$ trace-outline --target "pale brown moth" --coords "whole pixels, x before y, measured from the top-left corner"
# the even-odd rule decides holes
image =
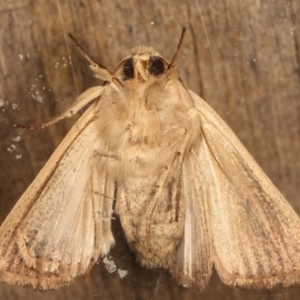
[[[75,276],[86,273],[100,257],[108,253],[114,242],[111,226],[114,197],[116,196],[115,212],[119,215],[126,238],[141,264],[148,268],[162,267],[169,270],[180,285],[204,289],[209,281],[214,266],[224,284],[245,289],[269,289],[279,282],[286,286],[300,282],[300,220],[288,203],[263,172],[230,129],[204,101],[186,87],[179,76],[177,61],[185,30],[183,30],[177,50],[170,64],[152,48],[141,46],[134,49],[132,55],[126,58],[111,72],[91,59],[73,38],[79,50],[88,60],[95,76],[105,81],[103,85],[93,87],[81,94],[71,108],[54,120],[40,126],[47,126],[61,119],[73,116],[86,104],[92,103],[68,134],[13,209],[0,228],[0,279],[11,284],[24,285],[43,290],[58,288],[69,283]]]

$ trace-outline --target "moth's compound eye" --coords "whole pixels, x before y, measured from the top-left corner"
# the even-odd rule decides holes
[[[157,56],[152,56],[149,61],[149,73],[154,76],[157,76],[163,73],[165,69],[164,64],[161,58]]]
[[[134,78],[134,73],[133,60],[134,59],[130,58],[126,60],[123,65],[123,73],[125,77],[125,79],[129,79]]]

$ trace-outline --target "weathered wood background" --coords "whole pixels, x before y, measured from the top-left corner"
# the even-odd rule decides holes
[[[176,0],[133,0],[129,1],[65,0],[0,0],[0,197],[0,221],[2,222],[22,193],[37,174],[75,120],[64,121],[44,130],[26,131],[13,128],[14,123],[38,123],[49,119],[68,107],[79,93],[97,83],[83,60],[66,37],[67,32],[72,32],[94,58],[110,68],[129,53],[131,48],[139,44],[153,45],[167,59],[171,58],[176,48],[182,25],[188,26],[188,30],[180,58],[181,75],[189,87],[203,97],[226,121],[294,208],[300,215],[300,123],[299,74],[300,0]],[[299,299],[300,286],[285,288],[278,286],[270,291],[242,291],[224,286],[215,273],[206,290],[202,294],[179,287],[166,272],[146,270],[141,268],[128,248],[117,224],[115,224],[118,243],[110,254],[119,269],[128,271],[128,275],[122,280],[117,272],[109,273],[101,262],[84,278],[78,278],[69,286],[58,290],[41,293],[28,289],[0,283],[0,299],[215,299]]]

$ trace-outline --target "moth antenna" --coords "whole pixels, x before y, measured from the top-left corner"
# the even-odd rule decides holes
[[[179,53],[181,49],[183,42],[185,34],[185,33],[187,29],[186,27],[183,27],[182,30],[179,42],[177,46],[177,48],[172,60],[169,66],[168,65],[168,69],[174,68],[177,64],[178,59],[179,55]]]
[[[70,33],[68,33],[68,35],[77,48],[81,55],[92,65],[96,65],[101,68],[106,70],[109,71],[106,67],[97,62],[91,58],[81,45],[74,36]]]
[[[76,39],[71,33],[68,33],[68,35],[77,48],[81,55],[90,63],[90,67],[95,74],[96,77],[102,80],[112,82],[116,85],[119,89],[123,87],[123,85],[118,78],[114,77],[112,74],[106,67],[92,59],[80,44]]]

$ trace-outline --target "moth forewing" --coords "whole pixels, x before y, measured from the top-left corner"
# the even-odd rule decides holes
[[[141,264],[149,268],[163,267],[170,271],[179,284],[188,287],[198,287],[201,291],[207,286],[214,266],[224,283],[233,286],[258,289],[270,288],[280,282],[286,285],[300,282],[300,219],[221,118],[200,98],[185,87],[179,76],[177,65],[178,54],[183,40],[183,33],[171,65],[151,47],[139,46],[111,72],[92,60],[76,41],[79,51],[87,58],[96,77],[108,81],[104,86],[92,88],[82,94],[68,111],[40,127],[46,126],[75,113],[84,105],[99,97],[76,123],[40,173],[21,198],[0,228],[0,279],[12,284],[27,285],[40,289],[53,289],[69,283],[75,276],[88,272],[99,256],[107,254],[114,242],[111,226],[112,203],[116,195],[116,209],[128,243],[137,256]]]
[[[94,159],[95,151],[101,151],[102,147],[97,135],[97,127],[95,117],[98,102],[96,100],[73,127],[42,170],[20,199],[0,228],[1,245],[0,270],[1,279],[13,284],[28,285],[40,289],[53,289],[70,282],[74,276],[85,273],[89,266],[95,262],[100,254],[105,254],[113,243],[112,235],[108,226],[102,221],[102,214],[106,215],[111,212],[112,201],[100,193],[104,191],[106,195],[113,197],[114,193],[114,183],[106,177],[105,167],[101,169],[102,175],[97,177],[102,189],[97,190],[98,194],[97,201],[92,201],[94,192],[91,178],[92,168],[95,164]],[[86,104],[86,98],[82,97],[82,105]],[[97,243],[97,239],[101,239],[101,244]],[[97,89],[103,90],[102,86]]]
[[[242,145],[230,129],[208,105],[194,93],[190,92],[196,107],[201,115],[203,140],[202,147],[199,148],[199,161],[206,178],[205,182],[207,193],[207,199],[211,213],[210,217],[214,255],[214,263],[222,280],[227,284],[244,288],[260,289],[269,288],[280,282],[285,286],[300,282],[300,224],[299,217]]]

